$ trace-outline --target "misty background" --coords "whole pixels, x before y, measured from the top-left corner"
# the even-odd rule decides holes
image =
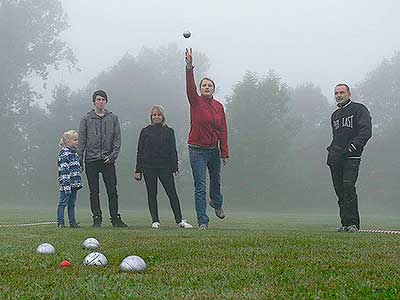
[[[352,87],[353,99],[367,105],[371,112],[374,126],[373,135],[364,152],[357,186],[361,213],[396,215],[400,208],[398,193],[400,164],[397,153],[399,148],[400,46],[398,13],[400,5],[397,1],[296,1],[215,1],[116,1],[0,0],[0,128],[2,140],[0,151],[0,204],[9,207],[56,207],[58,199],[57,170],[58,141],[64,131],[78,128],[80,118],[92,108],[91,95],[95,89],[105,89],[109,96],[108,108],[119,116],[122,130],[122,145],[117,165],[118,185],[121,211],[148,207],[144,183],[133,182],[131,175],[135,164],[137,139],[141,128],[147,125],[149,111],[153,104],[162,104],[167,112],[167,123],[176,130],[181,173],[176,179],[182,206],[186,212],[193,207],[193,185],[186,144],[189,127],[189,106],[185,94],[184,47],[193,47],[196,81],[206,75],[214,79],[217,86],[216,97],[225,104],[229,130],[230,162],[222,171],[223,190],[227,211],[256,211],[317,212],[336,213],[337,205],[326,161],[326,147],[331,141],[330,115],[335,109],[332,89],[337,82],[346,82]],[[85,188],[78,193],[78,207],[88,207],[88,189],[84,175]],[[167,208],[164,192],[160,189],[160,207]],[[181,33],[189,29],[193,37],[184,40]],[[106,207],[106,198],[103,191],[102,207]]]

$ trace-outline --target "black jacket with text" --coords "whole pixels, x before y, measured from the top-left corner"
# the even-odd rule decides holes
[[[372,137],[372,125],[370,113],[364,104],[350,101],[337,109],[331,116],[331,124],[333,136],[333,139],[330,145],[327,149],[329,151],[328,160],[328,165],[330,165],[329,160],[329,156],[337,156],[347,158],[360,158],[367,141]]]

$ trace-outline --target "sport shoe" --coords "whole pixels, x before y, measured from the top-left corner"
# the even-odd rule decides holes
[[[222,208],[222,207],[218,209],[217,208],[213,209],[215,210],[215,214],[218,218],[223,219],[225,218],[224,210]]]
[[[193,226],[187,222],[187,221],[183,219],[180,223],[177,223],[177,227],[182,228],[193,228]]]
[[[80,228],[79,224],[77,223],[71,223],[70,226],[70,228]]]
[[[355,233],[359,231],[359,230],[356,225],[351,225],[347,227],[347,232],[351,233]]]
[[[153,229],[158,229],[160,227],[160,223],[158,222],[153,222],[151,226]]]
[[[214,203],[213,205],[213,200],[212,202],[210,199],[209,204],[213,209],[214,207],[215,214],[218,218],[223,219],[225,218],[224,210],[221,208],[223,207],[219,208],[215,208]]]
[[[119,214],[115,217],[110,218],[110,220],[112,224],[113,227],[128,227],[128,225],[123,222],[121,218],[120,214]]]
[[[100,216],[93,216],[93,222],[92,227],[96,227],[97,228],[101,227],[102,219],[102,217]]]
[[[208,225],[206,224],[200,224],[199,226],[199,230],[208,230]]]
[[[64,223],[58,223],[57,226],[57,228],[65,228],[65,227]]]
[[[338,227],[334,230],[337,232],[346,232],[347,231],[347,227],[345,226],[342,226]]]

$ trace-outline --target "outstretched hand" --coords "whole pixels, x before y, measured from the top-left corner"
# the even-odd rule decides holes
[[[193,65],[192,48],[186,48],[185,53],[185,59],[187,68],[192,68],[193,66]]]

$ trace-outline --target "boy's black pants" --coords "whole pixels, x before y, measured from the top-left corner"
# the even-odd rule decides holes
[[[102,217],[102,212],[100,207],[99,194],[99,174],[102,173],[103,180],[105,185],[108,197],[110,217],[113,219],[117,218],[118,212],[118,195],[116,186],[117,184],[116,171],[114,163],[109,163],[105,164],[103,161],[96,161],[92,162],[85,162],[85,171],[87,176],[89,188],[90,196],[90,204],[92,213],[94,217]]]

